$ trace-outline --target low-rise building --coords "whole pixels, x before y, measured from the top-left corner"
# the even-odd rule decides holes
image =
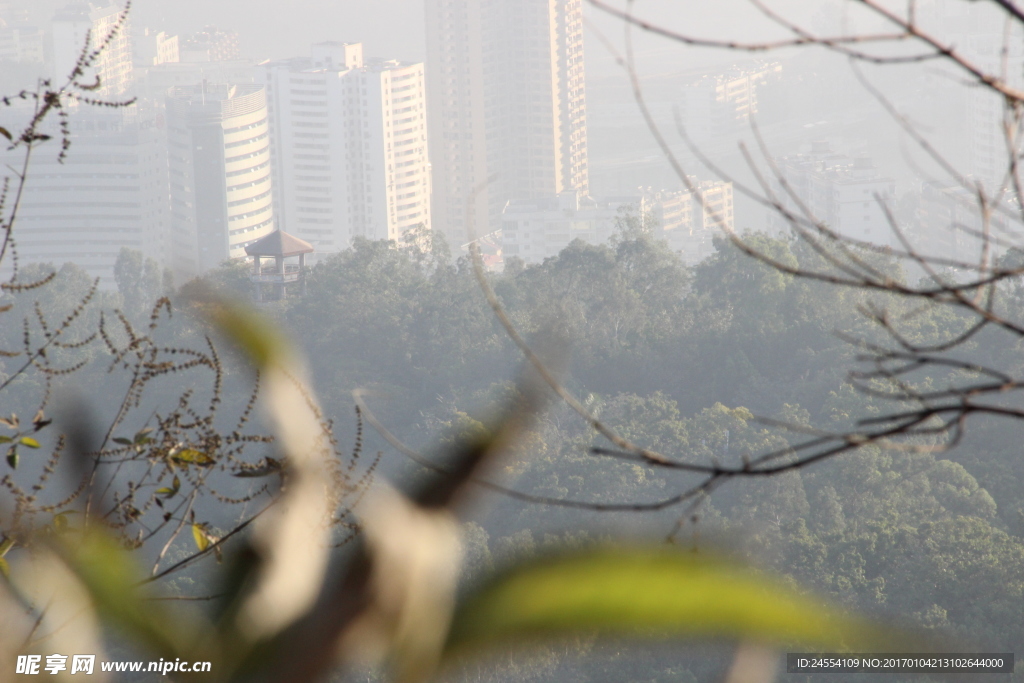
[[[615,235],[636,227],[651,231],[655,238],[663,240],[689,264],[695,264],[714,252],[712,237],[721,229],[720,220],[729,229],[733,228],[732,184],[718,181],[699,181],[693,177],[692,182],[703,201],[687,191],[659,191],[643,190],[632,196],[593,198],[571,191],[539,200],[514,200],[509,202],[504,210],[500,241],[503,258],[518,257],[529,263],[537,263],[554,256],[576,239],[592,244],[607,244]]]

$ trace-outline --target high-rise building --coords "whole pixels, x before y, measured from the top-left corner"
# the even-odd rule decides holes
[[[86,46],[86,37],[89,42],[88,49],[93,50],[110,37],[108,42],[86,74],[78,79],[81,83],[88,84],[98,79],[100,85],[92,94],[95,98],[118,100],[130,96],[133,84],[133,59],[128,20],[123,15],[125,9],[109,2],[101,6],[90,3],[74,3],[66,6],[57,12],[52,22],[54,79],[62,83],[70,74]]]
[[[185,86],[172,89],[167,99],[167,132],[170,181],[172,266],[180,277],[189,277],[214,267],[226,260],[245,257],[245,247],[274,230],[268,122],[265,89],[259,85],[213,85],[204,83],[197,86]]]
[[[34,154],[14,231],[19,264],[50,262],[58,267],[69,261],[84,268],[106,288],[114,288],[113,267],[122,246],[134,249],[163,262],[167,224],[167,198],[166,149],[159,121],[143,112],[81,106],[69,118],[71,145],[62,161],[58,159],[60,134],[54,120],[47,131],[55,137],[41,146]],[[0,161],[10,165],[21,151],[0,151]]]
[[[318,258],[343,250],[354,237],[397,240],[415,226],[430,228],[430,167],[427,148],[425,88],[423,65],[363,59],[362,44],[332,43],[313,45],[311,57],[260,64],[258,79],[267,85],[275,176],[276,211],[281,228],[315,246]]]
[[[428,96],[435,189],[434,198],[435,227],[444,231],[457,246],[468,240],[467,208],[477,234],[500,227],[502,211],[509,200],[543,199],[570,190],[588,193],[588,174],[581,0],[427,0]]]

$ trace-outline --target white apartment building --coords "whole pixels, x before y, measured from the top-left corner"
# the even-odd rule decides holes
[[[503,210],[508,200],[541,200],[573,189],[585,195],[589,190],[587,149],[581,0],[492,0],[426,0],[428,100],[435,188],[434,203],[435,225],[458,247],[469,240],[468,217],[477,236],[501,227]]]
[[[377,60],[364,60],[362,44],[330,42],[312,46],[311,57],[259,64],[257,80],[266,85],[269,104],[275,177],[275,203],[280,228],[314,245],[318,258],[344,250],[355,237],[398,240],[411,229],[420,226],[431,228],[431,170],[428,156],[425,91],[423,65]]]
[[[195,276],[227,260],[245,257],[245,247],[274,230],[269,129],[265,90],[262,85],[204,85],[173,88],[167,99],[166,108],[171,208],[171,254],[173,268],[180,279]]]
[[[63,83],[71,73],[89,38],[89,49],[94,49],[110,35],[121,18],[124,8],[106,1],[103,5],[88,3],[72,3],[59,10],[54,17],[52,25],[53,57],[53,75],[55,82]],[[84,76],[79,78],[80,82],[88,84],[99,78],[101,86],[91,94],[98,99],[126,99],[131,96],[133,81],[133,59],[129,23],[127,19],[122,25]]]
[[[778,162],[779,169],[788,186],[789,191],[776,180],[775,195],[785,207],[796,216],[806,219],[804,208],[819,222],[846,239],[870,243],[874,245],[896,247],[899,243],[879,199],[891,206],[895,196],[895,183],[893,179],[882,176],[869,158],[861,157],[856,159],[834,152],[826,141],[813,142],[810,152],[782,158]],[[770,230],[781,232],[789,231],[789,225],[778,212],[769,212]],[[791,196],[790,192],[796,195],[800,204]]]
[[[91,276],[100,278],[101,288],[114,289],[113,268],[122,246],[137,250],[164,263],[165,237],[168,226],[166,156],[163,134],[156,119],[145,114],[118,109],[104,109],[81,106],[70,116],[71,146],[63,163],[58,162],[59,130],[48,130],[54,137],[35,152],[14,232],[19,264],[50,263],[59,268],[63,263],[72,262],[86,269]],[[11,164],[21,153],[4,150],[0,152],[0,163]],[[15,116],[30,117],[31,111],[7,110]],[[9,273],[10,259],[5,264]]]

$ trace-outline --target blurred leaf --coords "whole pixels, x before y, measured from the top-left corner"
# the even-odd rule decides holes
[[[241,469],[234,472],[233,476],[241,478],[254,478],[268,476],[279,472],[283,469],[281,462],[268,456],[264,464],[248,468]]]
[[[62,544],[58,546],[70,567],[87,588],[98,611],[124,632],[132,635],[134,640],[165,659],[177,657],[208,658],[212,652],[198,656],[191,646],[203,644],[206,637],[195,620],[186,629],[176,620],[175,615],[144,597],[139,589],[143,576],[127,554],[115,541],[98,530],[82,536],[73,546]]]
[[[0,557],[0,573],[6,578],[10,579],[10,568],[9,564],[5,558]]]
[[[637,548],[602,549],[534,561],[513,568],[476,593],[456,613],[447,646],[448,651],[471,649],[499,641],[551,637],[583,632],[617,635],[720,637],[829,648],[832,652],[859,645],[889,645],[879,628],[792,589],[777,580],[750,571],[737,564],[704,555]]]
[[[288,344],[275,327],[250,309],[239,306],[224,304],[216,308],[211,317],[224,333],[243,348],[258,368],[264,369],[274,362],[280,362],[287,354]]]
[[[6,128],[0,127],[0,135],[1,135],[10,141],[13,139],[11,134]],[[0,312],[2,312],[7,309],[0,309]]]
[[[129,439],[122,437],[114,437],[112,440],[116,443],[122,445],[133,445],[133,442]]]
[[[0,541],[0,558],[3,558],[10,550],[15,544],[15,540],[5,537],[3,541]]]
[[[211,317],[220,330],[243,349],[261,374],[261,385],[267,398],[262,404],[282,451],[286,454],[289,482],[278,502],[255,522],[251,543],[262,562],[239,602],[233,621],[245,638],[255,643],[280,631],[312,607],[321,591],[328,560],[329,521],[332,509],[330,496],[329,439],[305,380],[307,372],[300,358],[292,352],[277,323],[263,317],[248,308],[223,303],[212,311]]]
[[[147,435],[153,431],[153,428],[148,428],[148,427],[141,430],[134,435],[133,443],[138,444],[142,444],[149,443],[153,440],[147,436]]]
[[[20,422],[16,414],[12,413],[9,418],[4,417],[0,417],[0,425],[4,425],[11,429],[16,429],[20,426]]]
[[[17,469],[19,462],[19,456],[17,450],[13,447],[11,447],[8,452],[6,459],[9,466],[13,469]]]
[[[55,531],[60,532],[64,531],[70,528],[70,526],[67,519],[70,515],[77,514],[77,511],[72,510],[68,511],[65,511],[55,515],[53,519],[53,526]]]
[[[44,412],[41,408],[33,418],[32,423],[34,427],[34,431],[38,432],[53,422],[51,419],[46,419]]]
[[[4,436],[0,435],[0,444],[9,443],[13,441],[13,437]]]
[[[19,441],[20,444],[30,448],[36,449],[40,448],[40,443],[36,440],[30,437],[22,437]]]

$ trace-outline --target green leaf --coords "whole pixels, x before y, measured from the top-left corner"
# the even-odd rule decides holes
[[[204,525],[200,524],[192,524],[191,526],[194,540],[198,549],[202,552],[208,548],[210,544],[210,538],[205,530]]]
[[[40,443],[36,440],[30,437],[22,437],[19,441],[20,444],[30,448],[36,449],[40,448]]]
[[[180,480],[176,475],[173,480],[172,487],[162,487],[156,490],[155,494],[162,495],[166,498],[170,498],[176,495],[180,489]]]
[[[200,451],[193,449],[184,449],[172,455],[172,460],[185,464],[195,464],[201,466],[210,466],[215,464],[215,460],[208,455]]]
[[[840,651],[848,647],[893,645],[878,627],[796,591],[776,579],[757,574],[734,563],[703,555],[637,548],[601,549],[529,562],[511,569],[474,594],[455,614],[446,650],[450,652],[472,649],[500,641],[558,637],[580,632],[624,636],[724,637]]]
[[[8,140],[11,141],[13,140],[12,135],[6,128],[2,127],[0,127],[0,134]]]
[[[4,436],[0,435],[0,444],[9,443],[13,441],[13,437]]]
[[[9,466],[13,469],[17,469],[19,462],[19,456],[16,449],[12,447],[8,452],[6,459]]]
[[[6,578],[10,578],[10,569],[9,564],[6,559],[0,556],[0,575],[2,575]]]
[[[0,558],[3,558],[11,549],[15,544],[15,540],[5,537],[0,543]]]
[[[122,437],[114,437],[112,440],[116,443],[122,445],[133,445],[133,441],[129,439]]]
[[[153,431],[153,428],[144,428],[135,434],[133,440],[135,444],[143,444],[152,442],[152,439],[146,436]]]

